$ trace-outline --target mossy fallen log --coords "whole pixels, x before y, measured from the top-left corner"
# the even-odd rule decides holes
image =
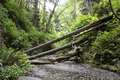
[[[34,51],[35,50],[45,47],[54,43],[60,41],[69,37],[73,35],[79,34],[81,32],[85,30],[87,30],[91,28],[99,25],[105,23],[109,21],[113,18],[113,15],[109,15],[111,16],[108,16],[102,19],[96,21],[89,24],[74,31],[59,38],[55,39],[51,41],[49,41],[45,43],[44,43],[32,48],[25,51],[23,52],[26,53],[30,53]]]
[[[82,44],[84,41],[87,41],[87,38],[81,40],[77,40],[71,43],[65,45],[58,48],[53,49],[48,51],[43,52],[29,57],[30,60],[33,59],[41,57],[47,55],[53,54],[58,51],[63,50],[67,48],[72,47],[72,45]],[[100,27],[104,25],[104,23],[101,24],[90,29],[76,36],[77,37],[82,35],[95,29]]]
[[[28,61],[32,64],[38,65],[47,64],[54,64],[54,62],[60,62],[68,60],[70,60],[68,59],[77,55],[81,55],[83,50],[82,49],[81,47],[75,47],[75,49],[70,51],[67,53],[63,55],[56,57],[57,58],[48,59],[48,61],[34,60],[32,60]]]
[[[74,46],[72,45],[80,44],[81,43],[82,44],[85,40],[86,42],[87,38],[83,38],[85,39],[75,41],[71,43],[65,45],[58,48],[57,48],[44,52],[31,56],[27,59],[31,60],[34,59],[45,56],[45,55],[49,55],[53,54],[58,51],[63,50],[67,48]]]

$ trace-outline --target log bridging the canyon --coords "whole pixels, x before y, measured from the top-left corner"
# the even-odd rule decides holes
[[[113,15],[109,15],[111,16],[108,16],[102,19],[96,21],[89,24],[74,31],[70,33],[59,38],[55,39],[51,41],[49,41],[45,43],[44,43],[32,48],[25,51],[23,52],[26,53],[30,53],[36,50],[47,46],[52,44],[56,42],[58,42],[62,40],[72,36],[78,34],[83,31],[86,30],[90,29],[91,28],[99,25],[105,23],[109,21],[113,18]]]

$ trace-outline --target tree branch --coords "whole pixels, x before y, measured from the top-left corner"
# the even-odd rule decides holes
[[[109,0],[109,2],[110,8],[113,14],[113,16],[114,14],[116,18],[120,21],[120,17],[116,14],[112,6],[111,0]]]

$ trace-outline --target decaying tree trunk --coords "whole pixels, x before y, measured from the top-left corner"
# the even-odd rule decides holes
[[[29,62],[32,64],[40,64],[38,65],[43,64],[52,64],[50,63],[54,64],[54,62],[61,62],[67,60],[68,60],[72,57],[76,56],[77,55],[81,55],[83,50],[82,49],[81,47],[75,47],[74,50],[69,51],[67,54],[51,59],[47,59],[50,61],[45,61],[45,62],[38,60],[30,60]]]
[[[65,45],[58,48],[57,48],[44,52],[31,56],[27,59],[31,60],[34,59],[47,55],[53,54],[58,51],[63,50],[67,48],[72,47],[72,46],[77,44],[82,43],[87,40],[86,37],[85,39],[79,40],[76,41]]]
[[[46,61],[36,60],[30,60],[28,61],[32,64],[39,65],[47,64],[51,64],[52,62],[50,60]]]
[[[87,30],[82,33],[79,34],[75,36],[75,38],[80,36],[84,34],[94,30],[95,29],[96,29],[105,25],[105,23],[103,23],[99,25]]]
[[[76,47],[75,49],[68,52],[68,53],[61,56],[54,58],[56,59],[51,59],[52,63],[55,62],[59,62],[67,60],[72,57],[73,57],[77,55],[81,55],[83,50],[82,49],[81,47]]]
[[[47,42],[32,48],[25,51],[24,52],[24,53],[28,53],[33,52],[33,51],[44,47],[52,44],[59,41],[64,39],[73,35],[75,35],[85,30],[89,29],[93,27],[101,24],[109,21],[113,18],[113,15],[109,15],[111,16],[108,16],[102,19],[98,20],[83,27],[70,33],[59,38],[55,39],[51,41],[49,41]],[[43,51],[43,53],[44,53],[44,52]]]

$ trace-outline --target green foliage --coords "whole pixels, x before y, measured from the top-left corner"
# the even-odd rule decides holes
[[[30,41],[29,43],[28,34],[23,30],[19,30],[17,31],[16,32],[15,37],[12,42],[11,45],[11,47],[16,48],[19,50],[26,49],[32,47],[32,45]],[[34,39],[34,41],[35,41],[35,40]]]
[[[32,20],[32,18],[31,14],[27,11],[26,11],[24,6],[25,5],[21,6],[17,3],[13,1],[15,0],[8,0],[5,5],[6,8],[4,8],[0,3],[0,23],[3,23],[1,24],[0,25],[1,27],[0,28],[2,28],[2,38],[4,39],[4,43],[7,47],[11,47],[18,50],[25,50],[33,46],[35,46],[50,40],[54,38],[56,37],[52,34],[54,32],[56,31],[54,31],[52,33],[43,32],[44,31],[39,31],[34,27],[30,21]]]
[[[44,25],[42,19],[43,15],[42,10],[40,14],[41,19],[39,23],[40,27],[36,29],[32,24],[32,21],[31,23],[33,17],[34,9],[30,8],[32,10],[28,12],[25,7],[24,3],[23,2],[22,6],[15,2],[15,0],[7,0],[7,1],[4,5],[0,4],[0,28],[2,31],[1,35],[2,33],[3,44],[5,44],[7,48],[1,49],[0,54],[0,73],[1,71],[0,77],[1,77],[6,80],[13,80],[18,77],[24,75],[26,72],[26,68],[30,65],[27,61],[27,55],[26,55],[18,50],[25,50],[32,47],[46,42],[55,38],[57,38],[71,32],[88,24],[95,21],[96,20],[107,15],[111,14],[109,6],[108,0],[103,0],[98,4],[97,2],[93,7],[93,11],[94,17],[92,14],[88,14],[88,6],[85,1],[77,1],[76,6],[77,4],[76,10],[77,16],[80,16],[75,20],[77,21],[74,21],[73,16],[73,5],[72,7],[73,2],[69,1],[63,6],[58,8],[56,13],[52,19],[51,22],[49,29],[46,25],[49,13],[45,12],[45,21]],[[105,24],[107,26],[104,28],[102,27],[100,31],[96,30],[83,35],[77,38],[76,39],[76,40],[86,38],[90,41],[82,45],[83,49],[83,54],[75,57],[76,62],[84,62],[93,58],[93,62],[94,64],[99,66],[102,68],[108,69],[114,71],[119,71],[120,69],[120,56],[119,58],[120,52],[120,37],[120,30],[119,21],[114,18],[109,23]],[[120,4],[119,0],[115,0],[111,2],[115,11],[119,16],[120,13]],[[48,47],[52,48],[54,45],[54,47],[58,47],[69,42],[73,40],[74,41],[73,37],[62,41],[53,45],[48,46],[43,49],[46,49]],[[65,11],[61,13],[61,11],[63,11],[65,7],[67,7],[66,4],[68,5],[69,4],[68,8],[65,9]],[[87,14],[89,15],[83,15],[80,13]],[[43,31],[46,29],[48,31]],[[92,46],[91,44],[92,41]],[[19,51],[14,51],[17,50]]]
[[[0,62],[1,62],[3,66],[8,65],[12,65],[17,62],[18,65],[22,67],[22,65],[26,65],[24,67],[26,66],[27,68],[27,64],[29,67],[29,62],[27,60],[27,55],[19,51],[16,52],[16,51],[10,48],[8,48],[8,49],[4,47],[5,48],[1,49],[0,54]]]
[[[29,42],[27,38],[28,37],[24,30],[17,29],[15,24],[12,20],[8,19],[7,20],[3,22],[2,27],[3,25],[3,31],[2,36],[5,41],[4,43],[8,46],[6,47],[11,47],[21,50],[19,49],[25,48],[23,49],[29,48],[33,45],[29,44]]]
[[[115,46],[115,44],[117,45],[117,43],[114,42],[118,42],[119,43],[119,38],[118,37],[120,35],[119,31],[120,31],[120,26],[117,27],[118,27],[109,32],[105,31],[104,34],[98,36],[97,40],[93,43],[93,48],[95,48],[97,50],[96,48],[99,48],[102,49],[102,47],[104,47],[105,48],[105,46]],[[110,44],[112,44],[110,45]],[[103,46],[101,47],[101,46]],[[106,48],[108,48],[106,47]],[[105,44],[106,43],[106,44]],[[109,44],[109,45],[108,45]]]
[[[17,27],[21,28],[26,31],[29,31],[33,29],[32,23],[31,23],[29,19],[31,19],[32,16],[29,14],[31,13],[29,13],[25,10],[25,6],[23,6],[25,5],[21,6],[13,0],[9,0],[9,2],[8,0],[6,4],[5,4],[9,13],[9,14],[14,22],[16,22]],[[13,18],[13,16],[14,16],[14,17]],[[15,20],[16,19],[18,20]]]
[[[89,14],[90,15],[82,15],[75,21],[71,27],[71,29],[72,31],[77,29],[78,28],[82,27],[90,23],[91,22],[95,22],[93,21],[98,20],[98,18]]]
[[[111,14],[112,13],[109,5],[109,1],[108,3],[109,0],[104,0],[99,3],[96,3],[93,7],[93,14],[95,14],[100,18]],[[109,31],[119,25],[119,20],[115,19],[117,18],[115,16],[114,19],[112,19],[108,24],[107,22],[107,27],[102,29],[105,29],[103,30]],[[113,0],[112,2],[112,6],[115,12],[119,15],[120,13],[120,8],[119,4],[120,6],[120,1],[118,0]]]
[[[2,21],[5,20],[6,20],[7,14],[6,16],[7,11],[6,8],[3,7],[1,3],[0,5],[0,23],[4,22]],[[0,24],[0,25],[1,25],[2,24]]]
[[[117,69],[119,68],[113,65],[103,64],[102,65],[101,63],[100,68],[106,69],[111,71],[118,72],[120,71],[120,69]]]
[[[107,15],[110,14],[110,10],[111,12],[108,0],[104,0],[99,3],[96,3],[94,6],[93,10],[93,14],[97,14],[99,16],[97,17],[102,17]],[[120,1],[118,0],[112,0],[112,5],[115,11],[118,12],[120,11],[120,7],[119,4],[120,6]]]
[[[22,76],[26,74],[27,73],[27,69],[30,65],[30,64],[27,59],[28,58],[27,55],[19,51],[16,51],[10,48],[8,49],[4,47],[5,48],[1,49],[0,54],[0,70],[1,74],[0,72],[0,77],[5,80],[14,80],[20,76]]]
[[[18,77],[23,76],[27,73],[26,69],[22,68],[16,64],[15,64],[11,66],[5,66],[3,70],[2,69],[2,73],[0,73],[0,77],[5,80],[16,80]]]
[[[117,67],[116,65],[118,64],[116,63],[120,61],[120,56],[117,55],[120,55],[120,48],[119,50],[120,46],[120,37],[119,39],[120,33],[120,26],[118,26],[118,27],[109,32],[106,32],[106,31],[101,35],[99,35],[95,41],[95,42],[92,43],[92,47],[93,53],[96,53],[94,57],[93,56],[95,63],[96,61],[98,65],[102,64],[115,65]]]

